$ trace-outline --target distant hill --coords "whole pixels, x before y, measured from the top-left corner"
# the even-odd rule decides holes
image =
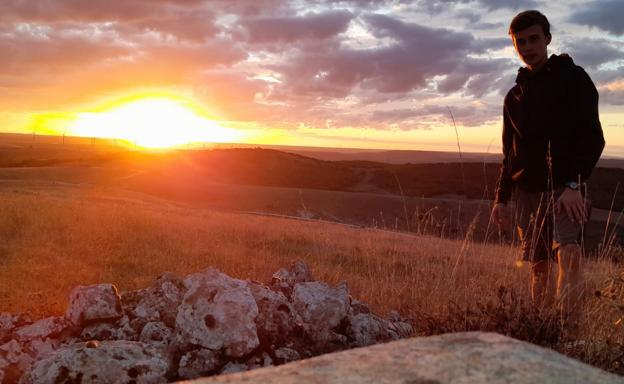
[[[373,193],[419,197],[429,197],[449,195],[488,200],[493,198],[499,171],[500,155],[464,153],[464,163],[458,163],[458,154],[449,152],[407,151],[383,151],[289,147],[284,151],[258,147],[194,150],[154,151],[131,150],[104,142],[91,141],[83,138],[73,138],[62,145],[58,137],[36,137],[0,134],[0,166],[5,168],[84,167],[91,169],[88,180],[103,178],[103,169],[107,169],[106,181],[121,178],[127,182],[152,179],[161,179],[173,183],[190,183],[205,182],[242,185]],[[590,196],[596,208],[624,210],[624,195],[620,186],[624,181],[624,159],[604,159],[594,173],[590,185]]]

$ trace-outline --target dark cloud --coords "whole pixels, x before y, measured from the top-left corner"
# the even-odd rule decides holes
[[[592,27],[598,28],[616,35],[620,35],[624,34],[624,3],[620,0],[595,0],[580,6],[572,13],[569,19],[571,22]]]
[[[163,0],[150,1],[146,0],[131,0],[116,2],[101,0],[82,1],[72,0],[25,1],[17,0],[8,0],[0,3],[0,23],[35,23],[56,26],[71,23],[79,23],[83,25],[90,23],[114,23],[122,33],[149,31],[172,35],[182,39],[198,41],[214,36],[220,31],[215,19],[215,13],[200,0],[167,1]]]
[[[353,16],[349,11],[329,11],[322,13],[309,13],[303,16],[260,17],[243,19],[240,24],[247,30],[247,40],[252,43],[277,42],[292,42],[302,39],[310,39],[321,40],[331,38],[340,33],[346,30]]]
[[[485,104],[477,106],[458,106],[425,104],[427,105],[406,109],[398,109],[378,111],[373,112],[367,116],[368,123],[373,126],[378,124],[403,126],[408,129],[414,128],[414,123],[425,119],[436,121],[442,123],[451,123],[454,118],[457,124],[468,126],[476,126],[495,121],[500,118],[500,107]]]
[[[201,7],[204,2],[203,0],[184,0],[180,1],[170,0],[130,0],[114,2],[107,0],[92,0],[88,1],[74,0],[53,0],[39,1],[3,0],[0,4],[0,20],[8,20],[14,22],[45,22],[43,23],[70,21],[92,22],[105,21],[130,21],[143,20],[155,16],[169,14],[184,10]]]
[[[108,38],[87,38],[64,33],[40,26],[29,28],[13,28],[12,33],[0,39],[0,50],[3,54],[3,60],[0,60],[0,72],[5,75],[19,75],[29,73],[24,78],[34,77],[41,81],[40,76],[46,75],[52,78],[60,74],[104,61],[131,54],[133,49],[118,44]]]
[[[509,60],[492,60],[469,58],[470,54],[486,52],[490,47],[497,49],[502,44],[497,38],[484,41],[476,40],[472,35],[441,28],[432,28],[413,23],[406,23],[383,15],[368,15],[363,18],[370,32],[380,39],[387,38],[394,42],[386,46],[368,49],[350,49],[339,45],[329,46],[317,46],[315,50],[307,47],[273,68],[284,75],[284,82],[279,91],[272,95],[277,98],[288,98],[305,95],[312,97],[345,97],[355,89],[400,95],[427,87],[432,79],[437,76],[446,76],[437,89],[442,92],[453,92],[459,90],[475,75],[487,74],[490,81],[473,79],[472,86],[469,92],[480,95],[487,93],[495,81],[509,65]]]
[[[605,90],[600,93],[600,101],[606,104],[621,106],[624,106],[624,90]]]
[[[503,9],[504,8],[513,10],[526,9],[532,9],[538,7],[539,2],[534,0],[477,0],[477,3],[486,7],[486,9],[491,10]]]
[[[419,0],[417,3],[420,8],[432,13],[440,13],[449,9],[451,9],[458,4],[464,4],[473,5],[476,7],[484,8],[489,11],[492,11],[500,9],[508,9],[512,10],[529,9],[536,8],[539,4],[539,2],[534,0]]]
[[[590,68],[596,68],[605,63],[619,59],[624,58],[624,50],[622,46],[605,39],[592,39],[587,38],[583,39],[575,39],[565,44],[563,50],[571,55],[575,62],[578,65]]]

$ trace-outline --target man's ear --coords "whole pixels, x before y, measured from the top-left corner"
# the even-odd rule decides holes
[[[552,35],[550,33],[546,35],[546,45],[549,45],[550,44],[552,39]]]

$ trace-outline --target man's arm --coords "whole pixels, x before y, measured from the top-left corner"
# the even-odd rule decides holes
[[[599,119],[598,106],[598,93],[592,81],[586,72],[581,67],[576,67],[573,75],[571,81],[569,93],[571,98],[570,111],[573,115],[572,122],[573,137],[572,154],[572,161],[570,161],[567,173],[566,181],[583,182],[588,179],[600,156],[605,144],[603,133]]]
[[[571,148],[572,154],[567,170],[566,183],[572,182],[577,183],[586,181],[590,176],[603,150],[605,143],[598,112],[598,93],[593,83],[585,71],[581,67],[576,67],[569,89],[571,100],[569,107],[572,114],[572,120],[573,142]],[[557,205],[558,211],[564,211],[572,221],[581,222],[588,220],[585,203],[580,191],[566,188],[559,198]]]

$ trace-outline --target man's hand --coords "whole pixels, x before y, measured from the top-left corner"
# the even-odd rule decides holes
[[[501,203],[496,203],[492,210],[491,216],[493,221],[498,225],[506,229],[510,224],[508,211],[506,205]]]
[[[565,188],[556,203],[557,213],[565,212],[570,220],[579,223],[587,222],[587,214],[584,200],[580,191],[567,188]]]

